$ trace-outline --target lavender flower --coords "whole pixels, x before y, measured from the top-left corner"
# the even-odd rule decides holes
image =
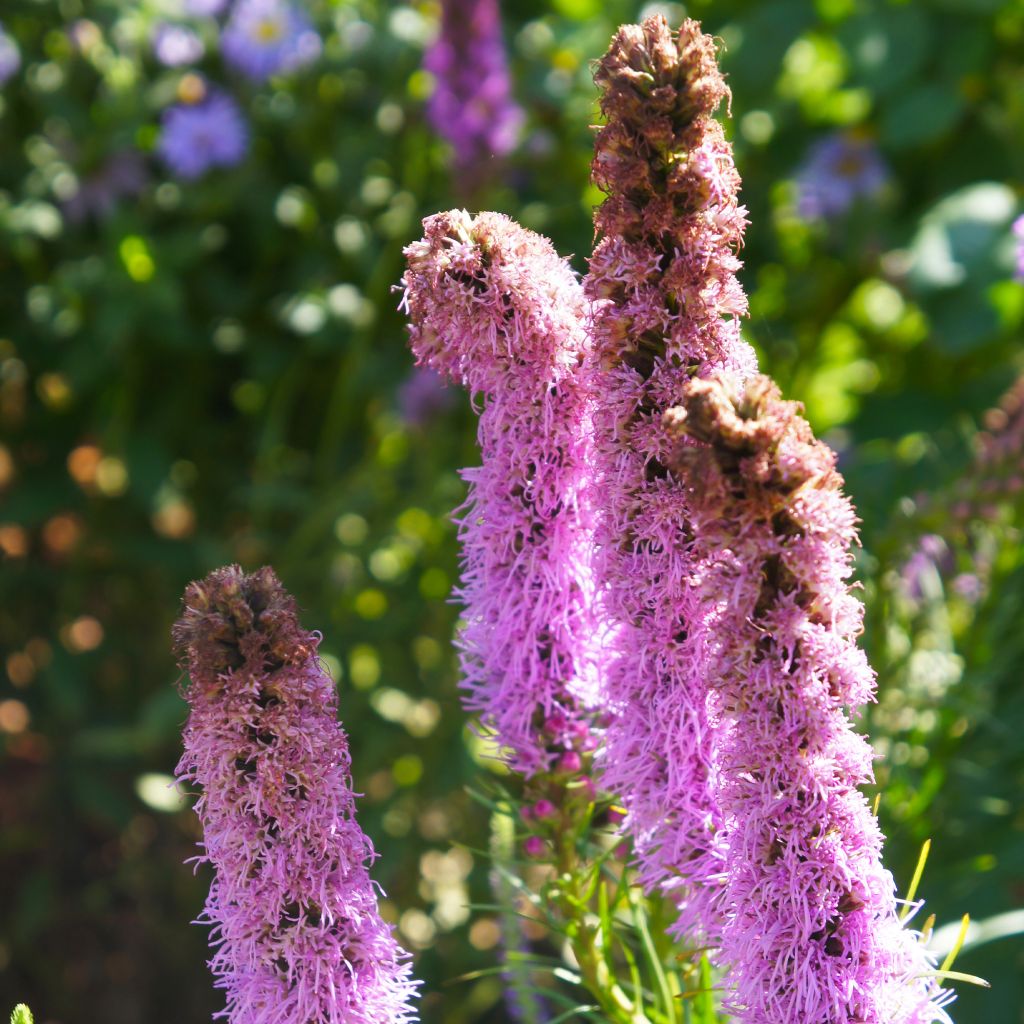
[[[221,46],[226,62],[254,81],[263,81],[276,74],[293,70],[316,59],[321,52],[321,40],[306,15],[296,6],[286,0],[237,0],[222,34]]]
[[[1024,281],[1024,214],[1015,220],[1012,226],[1012,230],[1016,244],[1016,278],[1020,281]]]
[[[337,701],[334,685],[316,657],[319,635],[302,630],[292,601],[269,568],[247,575],[234,566],[216,571],[186,589],[182,614],[174,628],[175,645],[192,679],[185,693],[191,709],[184,733],[185,751],[176,771],[178,778],[203,790],[195,808],[205,831],[202,860],[212,864],[214,876],[205,910],[216,948],[210,967],[227,995],[226,1017],[234,1024],[401,1024],[415,1019],[410,1004],[415,989],[406,956],[379,915],[376,893],[366,866],[374,859],[373,847],[356,822],[347,740],[336,719]]]
[[[63,207],[69,222],[81,222],[91,216],[100,219],[110,215],[120,200],[135,197],[145,188],[149,178],[144,159],[137,150],[127,149],[112,154],[99,168],[80,180],[77,191],[64,202]]]
[[[876,197],[888,179],[887,168],[873,143],[865,137],[849,132],[836,132],[821,139],[812,146],[797,176],[799,215],[805,219],[836,219],[845,214],[859,199]]]
[[[21,58],[19,49],[13,37],[6,33],[0,21],[0,86],[4,85],[19,69],[21,65]]]
[[[689,378],[723,366],[750,373],[755,357],[740,337],[738,319],[747,303],[735,275],[746,214],[737,199],[739,181],[721,125],[711,116],[728,92],[716,64],[714,41],[688,20],[675,36],[662,16],[620,29],[595,72],[606,122],[597,137],[592,177],[608,196],[595,217],[601,240],[592,257],[585,288],[595,303],[593,328],[595,352],[603,368],[595,387],[601,398],[595,424],[602,509],[596,535],[611,617],[620,624],[608,673],[608,700],[617,711],[604,739],[603,786],[624,801],[645,885],[670,890],[680,903],[679,929],[690,937],[715,935],[714,893],[720,890],[724,851],[718,838],[721,822],[712,792],[711,732],[698,638],[694,635],[688,492],[666,472],[667,443],[659,420]]]
[[[197,17],[212,16],[218,15],[224,10],[227,5],[228,0],[184,0],[184,10],[186,14]]]
[[[212,168],[234,166],[243,159],[248,147],[248,127],[236,102],[228,95],[218,90],[206,88],[199,102],[176,104],[165,111],[157,149],[161,157],[179,177],[186,179],[198,178]]]
[[[914,932],[900,926],[892,877],[880,864],[880,828],[858,786],[872,781],[872,748],[852,728],[846,712],[873,698],[874,676],[856,641],[864,611],[848,587],[856,519],[835,467],[835,454],[813,436],[796,403],[783,401],[771,380],[759,376],[742,391],[731,377],[692,381],[682,392],[683,404],[665,415],[667,430],[680,443],[668,464],[689,494],[697,613],[692,617],[720,728],[716,733],[717,790],[726,855],[720,959],[728,966],[726,1007],[743,1024],[928,1024],[949,1019],[942,1007],[953,997],[925,974],[935,969]]]
[[[508,752],[510,764],[527,775],[547,769],[566,752],[588,746],[584,706],[593,699],[596,671],[593,649],[599,638],[590,565],[592,500],[589,441],[590,413],[586,376],[579,371],[587,351],[585,299],[571,269],[544,240],[501,215],[487,212],[474,219],[462,210],[427,218],[424,239],[406,248],[405,304],[412,322],[411,342],[418,361],[465,385],[482,405],[478,433],[483,465],[463,472],[471,487],[459,524],[463,550],[462,600],[467,622],[460,641],[466,707],[479,713]]]
[[[516,145],[523,119],[522,110],[513,102],[505,49],[502,39],[498,0],[442,0],[441,33],[425,55],[424,66],[436,79],[436,87],[427,105],[427,116],[436,133],[453,146],[456,170],[462,178],[464,187],[474,187],[484,172],[489,160],[506,156]]]
[[[204,47],[201,39],[193,30],[183,25],[160,21],[154,28],[152,38],[153,51],[159,62],[166,66],[178,66],[194,63],[203,57]]]
[[[403,420],[412,427],[424,427],[438,414],[451,406],[453,399],[453,393],[438,372],[426,366],[416,366],[399,386],[398,393],[398,404]]]

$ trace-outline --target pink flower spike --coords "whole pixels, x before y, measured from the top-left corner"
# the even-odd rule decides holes
[[[211,925],[215,952],[210,963],[217,985],[228,994],[224,1016],[233,1024],[404,1024],[416,1020],[412,1005],[417,983],[411,980],[408,958],[379,914],[377,890],[367,870],[375,851],[356,821],[347,738],[338,723],[335,685],[317,658],[319,635],[301,629],[293,601],[268,567],[248,576],[236,565],[216,571],[186,588],[183,611],[173,630],[175,646],[192,680],[183,693],[190,706],[177,778],[202,790],[195,808],[205,834],[201,859],[213,867],[213,878],[203,920]]]
[[[458,521],[463,550],[462,582],[456,593],[465,610],[466,625],[459,639],[466,708],[480,714],[483,726],[495,733],[512,767],[528,775],[547,770],[572,743],[567,733],[573,723],[589,721],[599,688],[602,634],[592,569],[593,545],[592,399],[587,376],[587,304],[573,272],[546,241],[500,214],[453,211],[426,219],[424,238],[406,248],[405,303],[411,322],[411,346],[419,362],[466,387],[481,410],[478,433],[482,465],[463,472],[471,487]]]
[[[916,933],[900,924],[892,876],[882,867],[879,825],[859,787],[872,781],[872,748],[852,727],[849,714],[874,696],[874,675],[857,643],[864,611],[848,585],[857,522],[830,449],[815,438],[796,403],[783,401],[775,384],[762,376],[743,386],[727,375],[694,381],[682,390],[682,405],[665,414],[666,433],[677,445],[667,464],[689,490],[696,606],[692,621],[704,655],[700,668],[710,687],[712,716],[721,723],[716,732],[717,795],[725,855],[720,960],[726,968],[726,1007],[740,1024],[831,1024],[837,1020],[869,1024],[928,1024],[950,1020],[943,1008],[952,998],[929,973],[935,970]]]
[[[674,34],[662,16],[619,29],[595,73],[606,123],[597,136],[591,177],[608,195],[594,217],[599,240],[584,285],[594,304],[593,343],[600,372],[594,386],[601,398],[595,417],[598,487],[603,502],[596,535],[609,614],[621,627],[610,644],[606,705],[614,710],[597,764],[603,787],[624,803],[644,885],[671,893],[679,908],[678,930],[694,943],[714,943],[720,929],[714,902],[722,887],[724,859],[712,761],[714,721],[709,717],[692,593],[692,535],[686,491],[665,469],[669,449],[659,420],[689,379],[726,367],[749,374],[756,366],[752,351],[740,337],[738,317],[747,305],[735,273],[746,220],[730,146],[714,112],[729,93],[716,62],[715,42],[689,20]]]

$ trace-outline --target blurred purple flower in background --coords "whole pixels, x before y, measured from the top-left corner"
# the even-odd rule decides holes
[[[868,139],[850,132],[836,132],[821,139],[811,147],[797,175],[799,215],[806,220],[833,219],[843,216],[859,199],[875,197],[888,180],[888,170],[873,142]]]
[[[1015,220],[1012,226],[1012,230],[1016,241],[1016,276],[1018,280],[1024,281],[1024,214]]]
[[[308,18],[295,6],[283,0],[238,0],[222,35],[222,50],[229,65],[255,81],[263,81],[278,73],[295,69],[316,59],[321,50],[321,41]]]
[[[64,202],[63,207],[65,214],[70,222],[82,222],[91,215],[99,219],[110,215],[119,200],[136,196],[143,190],[149,179],[143,156],[137,150],[125,149],[113,154],[91,174],[80,179],[78,190]]]
[[[452,406],[454,399],[454,390],[448,387],[439,373],[428,366],[415,366],[398,388],[397,398],[399,410],[403,419],[408,424],[415,427],[425,427],[433,417]]]
[[[247,152],[249,131],[244,117],[237,104],[230,96],[218,90],[208,89],[200,103],[178,103],[165,112],[157,149],[161,157],[180,178],[196,179],[213,167],[228,167],[239,163]]]
[[[227,0],[184,0],[184,13],[194,16],[214,16],[219,14],[224,10],[227,5]]]
[[[944,539],[936,534],[926,534],[921,537],[916,548],[907,560],[901,572],[901,580],[906,596],[916,602],[925,598],[934,600],[942,597],[942,577],[949,574],[954,567],[954,559]]]
[[[454,150],[456,169],[473,184],[489,158],[505,156],[516,144],[523,119],[523,112],[513,100],[497,0],[443,0],[440,35],[424,56],[424,68],[436,77],[436,88],[427,105],[427,116],[435,132],[450,143]]]
[[[21,64],[20,53],[14,39],[4,31],[2,23],[0,21],[0,85],[2,85],[17,72]]]
[[[152,38],[153,51],[158,61],[165,66],[178,66],[194,63],[204,55],[204,47],[201,39],[193,30],[183,25],[160,21],[154,28]]]

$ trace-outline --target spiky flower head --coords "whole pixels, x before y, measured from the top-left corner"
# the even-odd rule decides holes
[[[736,274],[746,212],[738,201],[739,180],[723,130],[713,114],[729,93],[716,62],[715,42],[690,20],[674,33],[662,16],[620,28],[595,73],[606,123],[597,134],[592,178],[608,195],[594,217],[600,239],[584,286],[594,302],[593,343],[602,371],[595,386],[601,398],[595,418],[598,481],[602,502],[596,536],[611,617],[619,624],[608,672],[608,700],[617,712],[606,734],[603,785],[624,800],[645,884],[670,890],[680,905],[679,929],[691,936],[714,937],[713,893],[720,888],[722,860],[717,807],[712,797],[711,725],[692,627],[691,543],[687,493],[664,467],[670,450],[660,419],[689,379],[726,366],[744,374],[754,369],[753,353],[740,337],[737,316],[747,308]]]
[[[720,727],[716,734],[716,797],[721,810],[720,833],[725,846],[725,890],[719,905],[723,922],[719,958],[726,969],[727,1007],[742,1024],[923,1024],[949,1020],[942,1007],[951,998],[928,973],[935,969],[915,933],[900,925],[892,876],[882,867],[879,825],[858,787],[873,780],[869,742],[853,730],[848,714],[873,697],[874,675],[857,643],[863,609],[848,585],[857,522],[830,449],[815,438],[796,403],[783,401],[774,382],[759,376],[743,387],[726,375],[691,382],[682,392],[682,405],[665,414],[666,432],[678,442],[670,468],[690,493],[694,572],[702,665]]]
[[[319,635],[305,631],[298,622],[294,602],[268,567],[250,575],[231,565],[186,588],[183,611],[173,630],[174,644],[192,680],[184,691],[190,707],[177,778],[201,790],[195,809],[203,825],[203,852],[199,860],[213,866],[213,880],[204,913],[216,950],[210,964],[218,986],[228,993],[224,1015],[234,1024],[399,1024],[416,1019],[410,1005],[415,989],[406,955],[380,916],[376,892],[368,871],[375,852],[356,821],[347,738],[338,723],[335,686],[317,658]]]
[[[592,574],[592,488],[589,393],[585,373],[587,305],[577,279],[547,241],[500,214],[453,211],[426,219],[424,239],[406,248],[405,303],[411,322],[411,345],[419,361],[466,387],[482,405],[478,433],[482,465],[463,472],[471,487],[459,521],[464,568],[459,593],[467,622],[460,639],[466,708],[477,712],[507,750],[512,765],[528,774],[542,770],[570,751],[584,752],[591,742],[584,707],[593,699],[598,673],[595,649],[600,642]]]

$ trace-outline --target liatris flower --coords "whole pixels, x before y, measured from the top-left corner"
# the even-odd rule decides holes
[[[19,49],[14,39],[4,31],[2,23],[0,21],[0,86],[6,83],[19,69],[21,65],[21,58]]]
[[[243,159],[248,147],[248,128],[243,115],[236,102],[226,93],[203,86],[199,102],[176,104],[165,111],[157,149],[161,157],[179,177],[186,179],[198,178],[212,168],[234,166]]]
[[[297,6],[284,0],[236,0],[221,39],[222,50],[227,63],[255,81],[263,81],[276,74],[293,70],[316,59],[321,52],[321,40],[307,17]]]
[[[234,1024],[399,1024],[416,1019],[410,1005],[415,990],[406,956],[379,915],[376,892],[366,866],[374,859],[373,847],[356,822],[347,739],[338,723],[336,690],[317,657],[319,635],[301,629],[293,602],[269,568],[247,575],[236,565],[216,571],[185,589],[183,613],[174,627],[174,643],[192,679],[185,693],[191,710],[184,732],[184,753],[175,774],[203,791],[195,806],[205,834],[203,860],[213,865],[214,877],[204,912],[217,947],[210,966],[228,998],[224,1015]]]
[[[602,512],[597,535],[611,618],[621,624],[608,677],[609,702],[618,709],[605,738],[603,785],[626,805],[644,884],[672,890],[681,902],[679,928],[688,935],[713,933],[713,916],[707,904],[722,869],[718,814],[710,792],[710,725],[706,711],[706,690],[691,629],[691,532],[687,493],[664,469],[668,450],[659,419],[689,378],[722,367],[751,372],[755,357],[740,337],[737,316],[746,311],[746,299],[735,277],[746,212],[737,202],[739,181],[722,128],[712,115],[728,91],[717,67],[714,41],[688,20],[675,36],[659,15],[620,29],[595,72],[606,122],[597,137],[592,177],[608,196],[595,217],[602,238],[592,258],[585,289],[595,302],[594,346],[604,370],[595,387],[601,398],[596,419]]]
[[[595,677],[594,648],[599,639],[590,566],[591,529],[590,413],[585,379],[580,370],[588,345],[585,329],[586,305],[579,283],[548,242],[499,214],[485,213],[474,219],[462,210],[427,218],[424,239],[406,248],[405,305],[412,321],[411,344],[419,362],[462,384],[483,404],[478,433],[483,465],[463,472],[471,487],[459,524],[464,556],[460,596],[467,621],[460,640],[467,709],[477,712],[507,750],[511,765],[527,774],[544,770],[566,753],[587,746],[588,732],[581,709],[592,697]]]
[[[425,55],[424,66],[436,79],[435,89],[427,104],[427,116],[436,133],[453,146],[456,169],[467,188],[476,185],[490,158],[506,156],[516,145],[523,118],[522,110],[513,102],[505,49],[502,39],[498,0],[442,0],[442,16],[439,36]]]
[[[741,391],[729,377],[692,381],[682,392],[683,405],[665,415],[668,433],[681,441],[669,465],[689,494],[697,613],[693,618],[716,716],[720,717],[716,755],[726,873],[720,958],[727,967],[727,1007],[742,1024],[928,1024],[949,1019],[941,1007],[953,997],[925,974],[934,969],[916,935],[900,925],[892,876],[881,867],[879,826],[858,786],[872,781],[872,748],[852,728],[846,712],[873,698],[874,676],[856,642],[864,611],[848,586],[856,519],[835,467],[835,454],[813,436],[796,403],[782,401],[773,382],[760,376]]]
[[[203,56],[204,47],[201,39],[193,30],[183,25],[160,21],[154,28],[152,38],[153,51],[159,62],[166,66],[180,66],[196,62]]]
[[[888,179],[888,170],[871,139],[849,132],[836,132],[814,143],[797,175],[798,196],[798,211],[803,219],[836,219],[845,214],[858,200],[872,198],[878,194]]]

